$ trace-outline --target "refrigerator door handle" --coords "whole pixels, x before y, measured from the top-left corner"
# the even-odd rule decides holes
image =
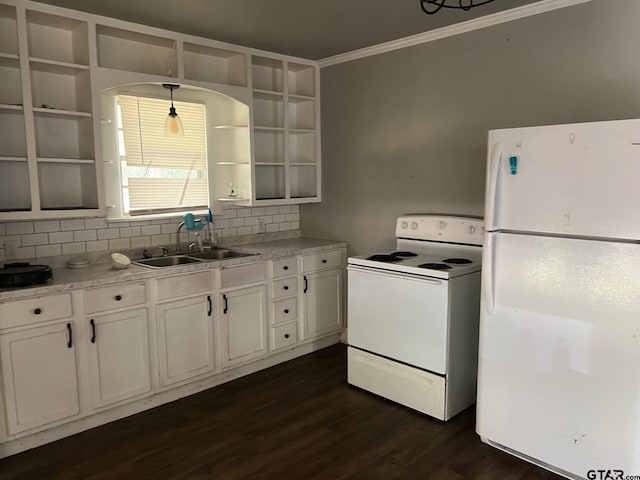
[[[482,275],[482,290],[484,298],[483,298],[486,310],[488,314],[493,314],[495,311],[494,275],[494,264],[497,239],[497,235],[493,233],[488,233],[484,247],[486,252],[485,257],[490,260],[487,262],[483,262]]]
[[[499,142],[494,143],[490,157],[487,181],[487,186],[485,208],[485,228],[492,231],[495,227],[495,215],[497,189],[498,179],[503,156],[503,145]]]

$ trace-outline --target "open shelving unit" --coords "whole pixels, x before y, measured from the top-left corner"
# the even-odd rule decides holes
[[[3,87],[0,93],[0,129],[3,137],[0,145],[0,218],[20,219],[58,216],[58,210],[77,217],[79,210],[94,215],[99,211],[98,190],[94,143],[88,25],[85,21],[30,9],[22,10],[24,28],[21,33],[17,8],[1,4],[0,9],[0,79]]]
[[[318,68],[315,62],[262,51],[30,1],[0,0],[0,179],[0,221],[43,218],[61,218],[103,215],[106,209],[102,182],[112,158],[103,158],[104,133],[113,131],[105,123],[101,97],[107,89],[129,85],[177,83],[186,88],[201,89],[219,95],[207,124],[210,182],[213,200],[232,202],[238,205],[279,205],[320,200],[319,97]]]

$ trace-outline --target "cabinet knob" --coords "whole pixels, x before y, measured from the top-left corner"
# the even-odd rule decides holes
[[[116,301],[120,301],[122,298],[122,296],[120,295],[116,295],[115,298]]]
[[[289,313],[289,309],[284,309],[284,313],[287,314]]]
[[[283,290],[288,290],[289,288],[288,284],[287,286],[286,284],[283,288],[285,289]]]
[[[42,313],[42,309],[41,308],[38,308],[34,309],[34,314],[36,315],[40,315]]]
[[[285,265],[284,267],[283,265],[283,270],[288,270],[289,267]]]
[[[322,263],[325,264],[327,263],[327,260],[326,259],[322,259]]]
[[[284,334],[284,336],[287,340],[290,336],[290,334],[286,333],[288,334]]]

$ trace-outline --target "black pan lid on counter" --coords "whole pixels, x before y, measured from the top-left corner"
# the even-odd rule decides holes
[[[52,269],[46,265],[32,265],[27,262],[16,262],[4,264],[0,271],[0,288],[9,288],[24,287],[34,285],[42,284],[53,278]]]

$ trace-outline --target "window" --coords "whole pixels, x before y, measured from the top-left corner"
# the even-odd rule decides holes
[[[170,104],[169,100],[129,95],[116,95],[117,132],[122,208],[124,215],[133,216],[206,209],[209,202],[206,138],[206,116],[205,105],[201,103],[173,101],[186,132],[183,137],[170,137],[164,135],[164,125]]]

